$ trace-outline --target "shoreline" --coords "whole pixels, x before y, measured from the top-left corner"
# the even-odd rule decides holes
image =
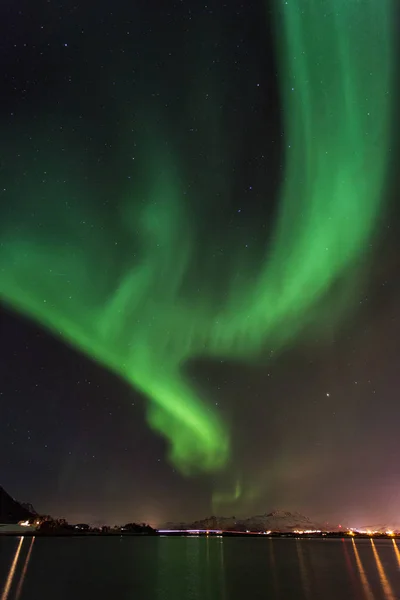
[[[400,533],[391,535],[384,534],[355,534],[353,535],[336,532],[326,532],[315,534],[282,533],[278,532],[267,534],[260,532],[240,532],[202,533],[189,533],[177,532],[161,533],[155,532],[155,534],[127,532],[72,532],[68,531],[50,532],[28,531],[26,532],[0,532],[0,537],[48,537],[52,538],[57,537],[96,537],[100,538],[115,537],[175,537],[196,538],[201,537],[208,538],[237,537],[272,539],[350,539],[384,539],[388,540],[395,539],[400,539]]]

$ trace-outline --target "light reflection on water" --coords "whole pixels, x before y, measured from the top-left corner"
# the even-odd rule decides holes
[[[347,598],[357,600],[393,600],[400,597],[400,550],[395,540],[365,540],[222,538],[38,538],[0,538],[0,600],[110,600],[131,600],[135,598],[146,600],[244,600],[242,598],[272,600],[334,600]]]
[[[30,543],[22,569],[15,595],[15,600],[19,600],[21,595],[22,589],[25,579],[32,552],[34,541],[35,543],[35,537],[31,538]]]
[[[9,596],[11,588],[13,584],[19,557],[24,539],[24,538],[20,536],[18,544],[16,548],[15,553],[12,559],[11,565],[2,591],[1,600],[6,600]]]
[[[272,538],[269,538],[269,550],[270,564],[269,566],[272,573],[273,584],[274,596],[275,598],[279,598],[279,585],[278,581],[276,563],[274,551],[274,542]]]
[[[365,597],[368,600],[373,600],[374,597],[366,576],[364,568],[361,562],[358,550],[354,539],[352,539],[353,550],[355,557],[360,578],[362,585]]]
[[[296,540],[296,546],[297,554],[299,565],[302,587],[304,596],[306,600],[310,600],[311,598],[310,578],[307,569],[303,552],[302,540]]]
[[[394,550],[398,565],[398,566],[400,570],[400,553],[396,543],[394,539],[392,539],[393,548]]]
[[[385,600],[395,600],[395,596],[392,589],[387,577],[380,558],[379,557],[374,541],[372,539],[370,540],[373,552],[381,583],[384,594]]]

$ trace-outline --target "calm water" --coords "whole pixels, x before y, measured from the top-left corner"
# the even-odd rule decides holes
[[[17,538],[0,538],[0,600],[185,600],[217,600],[288,599],[322,600],[363,599],[367,600],[400,598],[400,547],[392,540],[376,541],[306,540],[251,538],[53,538]]]

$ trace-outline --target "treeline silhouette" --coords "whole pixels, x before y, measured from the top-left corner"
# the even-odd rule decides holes
[[[131,534],[154,535],[158,532],[146,523],[139,523],[131,522],[121,526],[117,525],[113,526],[109,526],[105,525],[100,527],[93,527],[88,524],[83,523],[75,524],[70,524],[64,518],[55,519],[49,516],[40,517],[41,522],[36,531],[43,533],[50,533],[66,534],[70,533],[81,534],[87,533],[98,534]]]

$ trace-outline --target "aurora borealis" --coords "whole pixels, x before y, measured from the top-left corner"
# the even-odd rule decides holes
[[[194,80],[186,78],[176,108],[204,125],[197,146],[203,160],[190,165],[184,150],[193,130],[176,118],[172,127],[163,112],[168,103],[146,101],[148,90],[157,88],[158,83],[143,76],[131,96],[134,118],[125,107],[126,89],[116,99],[115,139],[102,163],[106,177],[87,176],[90,143],[53,125],[60,117],[46,105],[29,128],[29,150],[22,162],[4,155],[2,168],[9,196],[1,208],[0,293],[4,305],[32,320],[123,379],[145,396],[148,425],[167,440],[169,462],[184,475],[235,468],[235,445],[227,412],[220,411],[214,397],[188,377],[187,366],[198,359],[267,366],[297,344],[337,326],[354,313],[360,288],[370,269],[372,242],[379,237],[385,206],[392,120],[394,55],[391,0],[315,0],[308,2],[275,0],[265,11],[265,36],[271,9],[282,126],[281,171],[276,189],[260,189],[260,202],[270,206],[273,195],[274,211],[259,217],[265,220],[264,237],[250,247],[245,240],[222,235],[223,259],[216,261],[212,222],[216,193],[222,204],[232,205],[235,185],[232,164],[239,171],[245,155],[231,147],[231,127],[220,108],[227,83],[216,75],[202,100],[193,101],[205,72],[200,47],[208,33],[200,18],[189,62]],[[123,187],[109,165],[129,163],[136,168]],[[133,127],[136,142],[130,143],[124,132]],[[223,34],[223,24],[212,33],[214,40]],[[62,109],[62,119],[69,119],[67,101]],[[102,82],[113,86],[110,69]],[[241,485],[236,484],[235,498],[240,496]]]

